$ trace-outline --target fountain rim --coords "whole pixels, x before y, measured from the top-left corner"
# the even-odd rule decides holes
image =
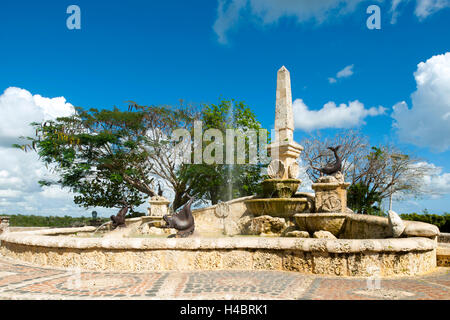
[[[436,242],[432,239],[421,237],[375,239],[327,239],[272,237],[239,237],[201,238],[197,237],[187,238],[120,238],[116,239],[106,238],[80,238],[63,236],[80,232],[93,232],[95,227],[84,227],[80,228],[59,228],[28,231],[10,232],[0,235],[0,242],[36,247],[62,248],[87,250],[92,249],[121,250],[201,250],[222,249],[226,250],[245,249],[290,250],[312,252],[346,253],[369,252],[407,252],[428,251],[436,249]]]
[[[245,202],[244,203],[264,202],[270,202],[268,201],[275,202],[308,202],[308,200],[305,196],[305,198],[299,198],[294,197],[290,198],[257,198],[243,201]]]

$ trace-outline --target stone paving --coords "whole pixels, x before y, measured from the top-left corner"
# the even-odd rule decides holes
[[[429,299],[450,300],[450,268],[438,268],[432,273],[419,277],[383,278],[378,281],[365,278],[347,278],[299,274],[294,272],[264,271],[214,271],[192,272],[151,272],[129,273],[91,272],[79,272],[65,269],[45,268],[11,260],[0,256],[0,299],[24,299],[29,300],[58,299],[161,299],[206,300],[224,299],[229,300],[238,299],[242,300],[257,299],[272,300],[305,299],[310,300],[335,299],[368,300],[401,299],[414,300]]]

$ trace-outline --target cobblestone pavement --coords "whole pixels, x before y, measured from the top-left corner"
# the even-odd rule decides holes
[[[0,299],[159,299],[183,299],[190,300],[205,299],[209,300],[218,299],[240,299],[244,300],[253,299],[273,300],[278,299],[310,299],[314,300],[325,299],[355,299],[359,300],[376,299],[433,299],[450,300],[450,268],[437,268],[435,272],[420,277],[382,278],[379,282],[364,278],[348,278],[308,275],[291,272],[267,271],[254,272],[244,271],[161,272],[123,273],[97,272],[81,272],[50,268],[44,268],[10,260],[0,256]]]

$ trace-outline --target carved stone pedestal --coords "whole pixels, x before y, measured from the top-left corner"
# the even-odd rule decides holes
[[[8,231],[9,229],[9,217],[4,216],[0,216],[0,234],[1,234]]]
[[[154,196],[149,199],[150,208],[149,206],[148,211],[147,217],[148,216],[156,218],[162,218],[164,215],[169,214],[169,210],[168,206],[170,203],[170,201],[164,197],[160,196]]]
[[[347,189],[351,184],[344,181],[331,176],[326,176],[321,178],[317,182],[312,185],[312,189],[315,191],[315,204],[316,212],[346,212],[347,204]]]

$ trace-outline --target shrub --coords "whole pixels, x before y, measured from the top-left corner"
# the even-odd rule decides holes
[[[425,211],[424,214],[410,213],[412,214],[401,214],[400,217],[405,220],[425,222],[425,223],[429,223],[435,225],[439,228],[440,232],[450,232],[450,213],[445,213],[442,215],[432,214],[426,213],[429,211]]]
[[[65,216],[63,217],[51,216],[21,215],[19,214],[17,215],[9,215],[10,219],[10,226],[13,227],[65,227],[86,226],[90,225],[92,218],[80,217],[75,217]],[[103,218],[101,219],[104,223],[109,220],[108,218]]]
[[[134,218],[138,217],[145,216],[145,213],[137,212],[129,212],[131,213],[127,214],[125,218],[127,219],[130,218]]]

